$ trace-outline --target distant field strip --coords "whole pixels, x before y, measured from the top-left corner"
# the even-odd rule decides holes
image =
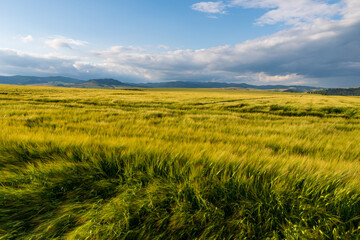
[[[331,96],[263,91],[204,89],[154,89],[118,90],[29,87],[0,85],[0,239],[360,239],[360,97]]]

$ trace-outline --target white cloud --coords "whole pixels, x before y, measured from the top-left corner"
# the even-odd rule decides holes
[[[76,58],[63,57],[59,57],[47,55],[41,55],[25,53],[23,52],[10,49],[0,49],[0,68],[5,70],[10,74],[26,74],[49,73],[60,74],[66,72],[70,73],[74,73],[74,69],[72,66],[73,62],[76,61]]]
[[[217,14],[217,13],[224,14],[225,12],[224,10],[226,7],[222,1],[217,1],[219,2],[200,2],[192,5],[192,9],[198,11],[206,13]]]
[[[24,37],[21,37],[22,42],[26,43],[31,42],[35,39],[30,35],[28,35]]]
[[[127,66],[135,71],[145,73],[154,80],[195,80],[204,81],[213,79],[221,81],[242,81],[262,83],[298,83],[319,84],[324,86],[331,85],[345,85],[360,84],[360,69],[356,67],[360,61],[360,38],[355,36],[360,36],[360,15],[356,20],[348,21],[346,15],[340,20],[319,19],[311,23],[299,25],[288,30],[281,31],[272,35],[240,43],[234,46],[222,46],[206,49],[169,51],[161,54],[105,52],[99,55],[105,64],[111,64],[112,68]]]
[[[242,82],[262,84],[301,84],[327,86],[355,86],[360,84],[360,5],[358,0],[346,0],[339,20],[317,19],[310,23],[304,23],[268,36],[246,41],[233,46],[226,45],[203,49],[192,50],[188,49],[168,51],[160,51],[160,53],[150,53],[140,48],[129,46],[114,46],[102,51],[89,51],[87,57],[81,59],[77,57],[70,58],[29,54],[7,49],[0,49],[0,68],[4,72],[10,74],[27,74],[42,73],[73,76],[81,76],[81,78],[104,77],[113,77],[123,81],[163,81],[167,80],[212,81]],[[81,42],[76,45],[73,41],[64,42],[75,46],[85,44]]]
[[[162,45],[158,45],[158,48],[161,49],[169,50],[172,48],[170,46]]]
[[[358,0],[344,0],[342,1],[345,6],[346,7],[342,8],[341,12],[344,17],[344,21],[345,20],[349,22],[357,22],[360,17],[360,1]]]
[[[339,13],[342,8],[342,4],[336,3],[332,4],[325,0],[228,0],[226,3],[222,2],[200,2],[192,5],[193,9],[198,11],[215,14],[218,13],[225,13],[226,9],[235,7],[250,8],[259,8],[268,9],[268,11],[255,22],[258,24],[274,24],[279,22],[283,22],[287,24],[297,24],[307,22],[312,22],[318,19],[329,18]]]
[[[125,54],[134,53],[142,53],[146,51],[142,48],[139,48],[131,46],[112,46],[106,50],[100,51],[92,51],[91,53],[94,57],[101,58],[110,58]]]
[[[304,77],[302,76],[300,76],[295,73],[283,75],[269,75],[263,72],[261,72],[253,75],[254,78],[258,80],[257,81],[265,83],[284,82],[298,81],[300,79]]]
[[[339,12],[341,8],[341,4],[330,4],[325,1],[313,0],[247,0],[233,0],[230,6],[238,6],[246,8],[263,8],[270,9],[268,12],[255,21],[259,24],[274,24],[280,22],[284,22],[288,24],[296,24],[304,22],[312,22],[317,19],[329,18],[335,15]]]
[[[45,43],[46,44],[51,47],[55,49],[59,49],[64,48],[73,49],[74,46],[82,46],[87,44],[89,43],[85,41],[75,40],[70,38],[66,38],[61,36],[48,40],[46,40]]]
[[[114,46],[109,49],[110,52],[143,52],[144,50],[144,49],[131,46]]]

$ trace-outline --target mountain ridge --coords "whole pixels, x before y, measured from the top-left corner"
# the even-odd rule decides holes
[[[3,84],[25,85],[33,85],[38,84],[53,83],[60,82],[66,84],[77,84],[83,82],[83,81],[78,79],[60,76],[39,77],[35,76],[28,76],[17,75],[13,76],[0,76],[0,83]]]
[[[45,77],[27,76],[15,75],[17,76],[0,76],[0,84],[27,85],[40,85],[62,87],[89,88],[127,88],[125,87],[134,88],[233,88],[248,89],[271,90],[279,90],[291,92],[305,92],[323,89],[323,88],[309,86],[289,85],[253,85],[245,83],[217,82],[207,82],[185,81],[172,81],[164,82],[142,83],[132,83],[122,82],[112,78],[107,78],[91,79],[86,81],[78,79],[60,76]]]

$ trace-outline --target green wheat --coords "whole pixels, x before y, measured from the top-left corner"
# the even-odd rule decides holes
[[[0,86],[0,239],[360,239],[360,97],[350,97],[258,91],[191,89],[112,90],[6,86]]]

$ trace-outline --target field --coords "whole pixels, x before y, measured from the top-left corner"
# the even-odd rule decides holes
[[[107,90],[9,86],[0,85],[0,239],[360,239],[360,97],[352,97],[259,91],[186,89]]]

